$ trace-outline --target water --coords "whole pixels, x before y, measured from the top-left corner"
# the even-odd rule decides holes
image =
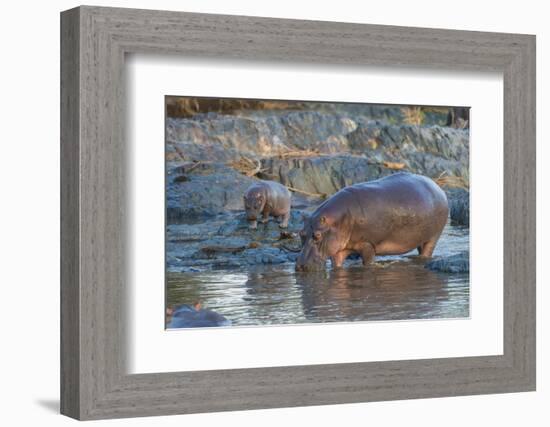
[[[469,316],[469,274],[447,274],[430,271],[424,267],[424,261],[410,254],[406,256],[377,258],[375,263],[365,268],[359,265],[359,260],[349,261],[345,268],[312,273],[294,272],[294,265],[290,263],[272,266],[259,265],[237,270],[216,270],[198,273],[167,273],[167,303],[169,307],[179,304],[200,301],[204,307],[216,311],[232,321],[233,326],[389,320],[458,318]],[[448,225],[433,255],[446,255],[468,249],[469,230]]]

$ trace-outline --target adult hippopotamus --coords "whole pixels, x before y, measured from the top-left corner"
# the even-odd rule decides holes
[[[296,271],[316,270],[324,268],[327,258],[331,258],[333,267],[340,267],[350,253],[358,253],[362,258],[364,265],[370,264],[375,255],[393,255],[402,254],[417,248],[421,256],[430,258],[446,222],[448,215],[448,203],[445,193],[434,181],[424,176],[408,173],[397,173],[377,180],[353,185],[343,188],[319,206],[309,218],[304,220],[304,226],[300,233],[302,241],[302,249],[296,261]]]
[[[279,183],[272,181],[263,180],[255,183],[248,188],[243,197],[246,216],[252,229],[257,228],[257,221],[261,213],[261,222],[266,223],[269,219],[270,215],[276,218],[280,223],[280,228],[286,228],[290,217],[291,195],[289,191],[286,187]]]

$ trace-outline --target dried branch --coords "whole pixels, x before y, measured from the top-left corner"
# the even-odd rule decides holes
[[[323,193],[312,193],[302,190],[286,185],[286,186],[290,191],[306,195],[307,196],[320,198],[324,198],[323,199],[327,197],[327,194]]]
[[[193,162],[192,166],[187,169],[185,165],[184,168],[184,172],[188,174],[189,173],[195,169],[203,163],[200,161],[198,161],[194,163]]]
[[[277,157],[281,159],[292,157],[310,157],[319,156],[320,154],[318,150],[294,150],[292,151],[288,151],[280,153],[275,157]]]
[[[227,247],[225,246],[206,246],[201,248],[201,251],[205,253],[207,256],[211,256],[217,253],[227,253],[227,252],[235,254],[236,253],[244,251],[246,248],[246,246]]]
[[[381,164],[385,167],[389,169],[397,170],[401,170],[402,169],[406,166],[405,163],[399,162],[395,162],[385,161]]]
[[[469,188],[469,183],[465,178],[457,176],[447,175],[444,171],[439,177],[434,179],[434,180],[440,187],[461,188],[468,190]]]

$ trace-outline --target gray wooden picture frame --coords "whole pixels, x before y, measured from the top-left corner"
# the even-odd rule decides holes
[[[370,25],[94,7],[83,6],[61,13],[61,413],[81,420],[360,402],[535,390],[535,36],[525,35]],[[126,175],[124,60],[127,53],[175,54],[184,56],[285,61],[353,66],[374,65],[462,70],[486,70],[504,73],[504,318],[503,355],[415,360],[128,375],[126,369],[125,287],[127,274],[125,209]]]

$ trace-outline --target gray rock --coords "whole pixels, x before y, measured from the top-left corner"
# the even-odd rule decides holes
[[[233,210],[242,210],[242,197],[246,189],[256,180],[245,176],[228,166],[221,164],[209,164],[205,163],[187,173],[183,167],[173,165],[168,169],[167,178],[166,206],[167,212],[167,221],[171,223],[211,217]]]
[[[403,125],[401,120],[395,120],[399,125],[375,121],[365,115],[366,107],[330,109],[334,107],[326,106],[316,111],[292,111],[250,112],[237,115],[225,115],[216,113],[198,114],[192,119],[167,119],[168,198],[167,196],[168,221],[180,221],[187,217],[205,217],[241,207],[240,195],[252,181],[227,165],[243,156],[263,162],[259,178],[276,180],[295,188],[312,193],[332,194],[347,185],[378,178],[395,171],[387,167],[389,163],[401,165],[404,170],[436,178],[443,173],[469,180],[469,130],[437,126],[421,126]],[[388,111],[399,112],[400,108],[379,106],[373,110],[387,117]],[[193,160],[203,162],[187,174],[183,161],[190,165]],[[319,156],[299,157],[300,150],[319,152]],[[297,152],[294,157],[279,155]]]
[[[285,253],[279,249],[271,247],[256,249],[248,249],[243,252],[243,257],[247,260],[248,264],[254,265],[261,264],[279,264],[284,263],[289,261],[289,260]]]
[[[444,170],[453,175],[468,177],[469,133],[467,129],[459,129],[437,126],[420,126],[404,125],[401,120],[399,125],[374,121],[356,113],[346,114],[341,108],[339,112],[311,111],[281,111],[248,113],[240,115],[226,115],[216,114],[198,115],[192,119],[167,119],[167,152],[170,158],[188,161],[195,160],[222,162],[237,160],[243,155],[253,158],[265,158],[296,150],[314,150],[324,154],[348,153],[367,156],[371,159],[405,162],[411,171],[434,177]]]
[[[198,160],[225,161],[236,153],[250,157],[275,155],[289,150],[304,149],[318,149],[324,152],[334,152],[341,149],[346,142],[340,138],[356,129],[356,123],[345,115],[315,111],[284,111],[267,114],[227,115],[218,114],[198,115],[191,119],[167,119],[167,145],[179,148],[181,160]],[[188,151],[184,151],[190,144],[196,146]]]
[[[469,273],[469,251],[464,251],[457,254],[452,255],[444,257],[435,258],[430,261],[426,263],[425,267],[431,270],[446,273]]]
[[[298,232],[302,227],[302,210],[292,210],[288,228],[283,231],[287,234],[281,239],[281,230],[278,223],[272,220],[265,224],[258,224],[257,230],[249,230],[244,213],[240,212],[228,213],[191,224],[170,224],[167,228],[167,271],[180,272],[203,271],[213,269],[230,269],[246,267],[257,264],[278,264],[290,262],[294,262],[297,254],[292,251],[301,246]]]
[[[458,225],[469,226],[470,200],[470,192],[462,188],[444,188],[448,197],[451,221],[453,225]]]
[[[262,171],[258,176],[263,179],[276,180],[286,185],[309,193],[331,195],[344,187],[355,183],[367,181],[391,174],[392,170],[373,163],[365,157],[346,155],[332,155],[334,156],[309,157],[286,159],[280,159],[276,158],[266,159],[262,162]]]
[[[431,177],[437,177],[443,172],[468,179],[469,175],[469,131],[464,129],[454,129],[437,126],[416,126],[406,125],[396,126],[369,122],[359,126],[357,130],[347,136],[351,152],[355,154],[363,154],[372,160],[404,163],[407,170]]]

